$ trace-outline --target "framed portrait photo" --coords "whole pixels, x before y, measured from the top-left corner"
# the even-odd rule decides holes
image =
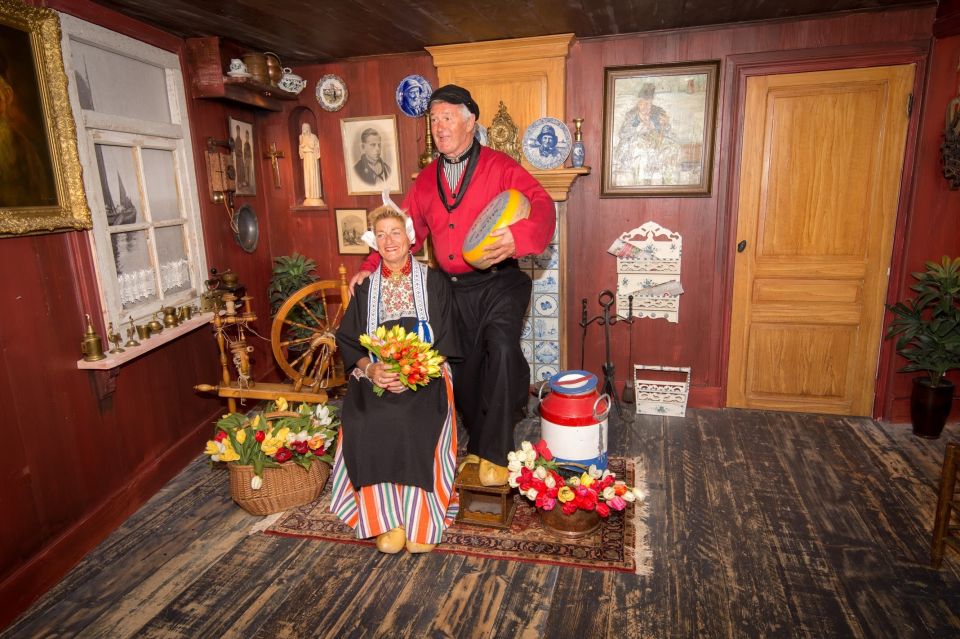
[[[601,190],[601,197],[663,196],[706,196],[710,194],[719,69],[719,61],[653,66],[614,67],[605,69]]]
[[[399,159],[397,125],[395,115],[352,118],[341,119],[341,128],[348,195],[378,195],[388,186],[390,193],[400,193]]]
[[[92,221],[84,189],[77,145],[77,135],[69,100],[61,49],[59,20],[56,11],[33,7],[14,0],[0,0],[0,131],[4,132],[0,157],[0,236],[91,228]]]
[[[360,238],[367,229],[367,211],[363,209],[335,209],[335,216],[337,232],[338,249],[340,254],[350,254],[365,255],[369,253],[371,249]]]
[[[255,167],[257,158],[252,124],[234,118],[228,117],[228,135],[233,147],[232,154],[236,185],[236,195],[247,195],[252,196],[256,195],[256,180]]]

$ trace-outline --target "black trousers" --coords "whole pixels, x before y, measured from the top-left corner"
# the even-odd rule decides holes
[[[500,465],[506,465],[508,452],[514,448],[513,431],[521,409],[527,404],[530,369],[520,347],[523,317],[530,300],[532,285],[530,277],[518,268],[514,259],[485,271],[450,277],[459,335],[464,360],[453,367],[455,401],[469,436],[467,451]]]

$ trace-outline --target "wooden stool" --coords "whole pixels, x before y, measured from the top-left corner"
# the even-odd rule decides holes
[[[512,493],[513,489],[508,485],[488,487],[481,484],[478,477],[479,465],[475,463],[465,465],[457,476],[456,485],[460,495],[460,508],[455,521],[468,524],[505,529],[510,527],[516,508]]]
[[[951,510],[960,508],[960,499],[956,498],[957,478],[960,467],[960,444],[954,443],[947,443],[940,481],[939,496],[937,504],[931,551],[931,563],[934,568],[940,568],[944,552],[944,546],[948,545],[960,553],[960,526],[950,526]]]

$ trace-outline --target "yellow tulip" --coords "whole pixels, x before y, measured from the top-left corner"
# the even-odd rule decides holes
[[[580,484],[585,487],[588,487],[594,483],[595,479],[588,473],[583,473],[580,479]]]
[[[219,455],[221,451],[220,447],[216,441],[211,440],[206,442],[206,446],[204,452],[207,456]]]
[[[246,437],[246,429],[239,429],[235,435],[236,439],[239,444],[244,444]]]
[[[287,427],[283,427],[272,436],[284,444],[287,442],[288,437],[290,433],[290,429]]]
[[[284,412],[288,410],[288,404],[285,398],[281,397],[277,399],[276,403],[277,411]]]
[[[257,430],[259,426],[260,420],[260,416],[261,415],[257,414],[254,419],[252,423],[252,429]]]
[[[224,440],[223,444],[224,444],[225,449],[224,453],[220,455],[220,461],[226,462],[237,461],[240,457],[230,444],[228,440]]]
[[[266,455],[271,456],[275,454],[281,445],[281,443],[279,440],[272,438],[266,438],[261,444],[261,449]]]
[[[562,486],[558,491],[557,498],[560,502],[565,503],[570,501],[575,498],[575,493],[571,488],[567,486]]]

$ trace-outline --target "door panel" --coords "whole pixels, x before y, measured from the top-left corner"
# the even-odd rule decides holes
[[[854,415],[871,415],[885,295],[908,121],[906,106],[913,80],[914,65],[751,77],[747,79],[736,240],[748,242],[746,250],[736,254],[727,399],[728,406]]]

